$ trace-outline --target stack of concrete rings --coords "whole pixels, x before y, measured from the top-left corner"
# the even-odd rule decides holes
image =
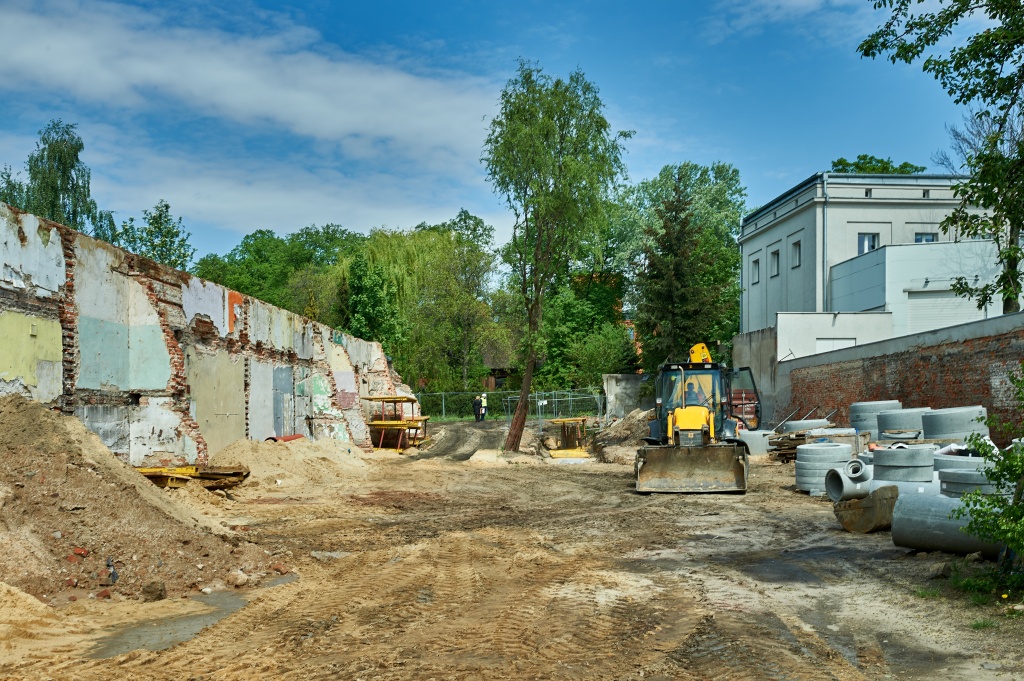
[[[940,493],[946,497],[959,498],[968,492],[979,491],[985,494],[999,494],[1000,490],[997,485],[990,482],[987,477],[984,469],[944,469],[939,471]]]
[[[879,428],[878,429],[877,417],[880,412],[898,410],[902,410],[902,403],[897,400],[884,400],[882,401],[856,402],[850,405],[849,409],[850,425],[860,432],[868,432],[870,441],[877,441]]]
[[[948,442],[964,442],[973,432],[985,436],[989,436],[989,430],[982,420],[987,416],[987,410],[981,406],[970,406],[933,410],[922,414],[923,439],[940,440]]]
[[[922,423],[922,414],[931,411],[929,407],[881,411],[877,415],[878,440],[892,440],[921,439]],[[885,431],[899,431],[900,434],[886,435]]]
[[[825,476],[830,469],[843,468],[852,456],[852,448],[851,444],[823,442],[798,445],[795,467],[795,485],[798,490],[806,491],[819,496],[825,493]]]
[[[873,480],[882,480],[898,482],[932,482],[934,475],[934,456],[937,446],[929,444],[921,444],[899,449],[878,449],[874,451],[873,468]]]

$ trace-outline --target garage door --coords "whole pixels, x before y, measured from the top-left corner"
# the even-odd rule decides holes
[[[973,300],[957,296],[950,290],[941,290],[937,291],[922,291],[908,292],[907,333],[915,333],[960,324],[986,318],[985,311],[979,310]]]

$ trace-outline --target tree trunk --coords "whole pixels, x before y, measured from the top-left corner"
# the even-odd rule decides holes
[[[526,363],[519,399],[511,423],[504,447],[505,452],[513,452],[518,451],[528,415],[530,390],[535,359],[531,356]]]
[[[1007,241],[1009,254],[1004,259],[1004,281],[1009,283],[1006,285],[1018,284],[1020,280],[1019,268],[1021,264],[1016,249],[1020,246],[1021,228],[1012,224],[1009,228]],[[1003,314],[1017,313],[1021,310],[1018,290],[1011,291],[1010,295],[1006,295],[1004,285]]]

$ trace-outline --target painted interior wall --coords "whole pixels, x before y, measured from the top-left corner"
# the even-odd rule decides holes
[[[302,317],[134,255],[67,228],[0,204],[0,345],[0,394],[18,393],[77,416],[117,454],[134,465],[202,462],[236,439],[300,433],[313,438],[328,437],[370,446],[360,397],[412,392],[393,376],[379,344],[358,339]]]

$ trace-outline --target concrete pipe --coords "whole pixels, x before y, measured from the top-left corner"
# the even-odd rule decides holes
[[[922,408],[914,408],[882,411],[877,414],[877,420],[879,431],[883,433],[888,430],[897,431],[918,431],[922,430],[922,423],[921,418],[922,414],[931,410],[931,408],[926,407]]]
[[[986,467],[986,460],[982,457],[951,454],[940,454],[936,453],[934,457],[934,469],[938,471],[954,469],[964,469],[977,470]]]
[[[881,412],[902,409],[902,404],[895,400],[885,400],[883,401],[859,402],[851,404],[849,408],[850,425],[859,431],[869,433],[869,439],[875,442],[878,438],[877,414]]]
[[[852,403],[849,408],[849,413],[851,417],[855,415],[869,413],[876,415],[883,411],[902,410],[902,403],[897,400],[881,400],[879,401],[868,401]]]
[[[755,430],[751,431],[746,429],[737,431],[737,437],[747,445],[749,456],[767,455],[768,451],[768,438],[775,433],[769,430]]]
[[[901,495],[912,495],[935,496],[940,495],[940,484],[936,473],[934,473],[931,481],[927,482],[879,480],[874,470],[872,478],[868,483],[871,491],[887,486],[897,486]]]
[[[843,468],[849,459],[842,459],[837,461],[816,461],[810,462],[797,460],[795,463],[795,469],[798,473],[803,472],[806,474],[813,474],[817,471],[826,471],[833,468]]]
[[[984,470],[956,469],[946,469],[939,471],[940,491],[942,495],[954,498],[958,498],[967,492],[979,491],[985,494],[1001,494],[999,487],[988,480]]]
[[[885,433],[880,425],[878,442],[887,441],[909,441],[923,439],[921,430],[912,430],[896,431]]]
[[[873,475],[874,479],[887,481],[902,482],[929,482],[933,480],[934,476],[934,471],[932,466],[889,466],[881,465],[876,463],[873,467]]]
[[[816,428],[820,428],[827,427],[830,422],[826,419],[810,419],[804,420],[790,421],[783,424],[782,427],[781,432],[785,433]]]
[[[972,433],[977,433],[987,436],[990,430],[982,421],[987,415],[987,410],[981,406],[970,406],[935,410],[922,414],[922,424],[924,439],[945,439],[963,441]]]
[[[858,455],[857,459],[869,465],[873,464],[874,456],[873,452],[863,452]]]
[[[872,475],[872,467],[860,459],[855,459],[846,463],[843,472],[852,482],[865,482],[871,479]]]
[[[868,481],[855,481],[848,477],[842,469],[832,469],[826,473],[824,482],[826,494],[833,503],[866,497],[870,492],[870,487]]]
[[[810,443],[797,446],[796,460],[808,462],[819,461],[845,461],[852,458],[852,445],[843,443],[818,442],[820,443]]]
[[[960,506],[961,500],[945,496],[903,495],[902,489],[894,507],[891,527],[893,543],[897,546],[924,551],[941,551],[950,553],[967,554],[978,552],[990,559],[996,558],[999,552],[999,546],[981,541],[961,530],[968,524],[969,518],[951,519],[950,514]]]
[[[874,461],[875,465],[916,467],[921,466],[933,467],[934,453],[938,449],[935,445],[925,444],[923,445],[912,445],[898,449],[878,449],[874,451]]]

